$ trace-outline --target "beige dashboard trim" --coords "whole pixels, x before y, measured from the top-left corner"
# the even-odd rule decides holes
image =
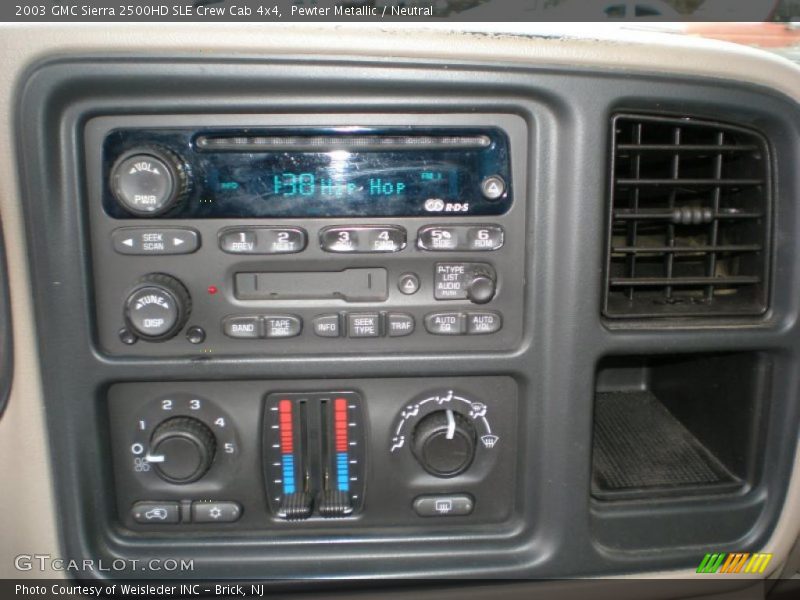
[[[752,49],[692,38],[592,26],[590,37],[580,31],[584,28],[551,26],[556,37],[532,37],[471,31],[450,31],[459,24],[450,23],[423,30],[420,26],[331,24],[308,26],[300,24],[231,25],[227,24],[80,24],[0,25],[0,217],[6,238],[14,328],[15,372],[9,408],[0,421],[0,477],[6,510],[0,511],[0,578],[36,575],[14,571],[13,557],[21,553],[59,554],[59,549],[41,383],[22,212],[22,202],[36,202],[36,198],[21,198],[18,182],[14,132],[15,90],[27,68],[43,58],[80,54],[167,53],[198,57],[220,53],[245,56],[300,55],[430,58],[446,61],[494,61],[524,65],[577,66],[586,68],[671,73],[745,81],[771,88],[800,101],[800,70],[792,62]],[[800,532],[800,456],[798,452],[787,500],[774,534],[763,551],[775,553],[774,568],[783,564]],[[692,577],[693,570],[646,574],[650,577]],[[578,39],[562,34],[579,31]]]

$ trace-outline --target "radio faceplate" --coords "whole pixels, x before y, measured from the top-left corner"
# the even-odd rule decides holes
[[[88,122],[85,130],[88,191],[99,345],[108,354],[154,356],[220,356],[399,352],[461,352],[516,349],[522,338],[523,270],[525,259],[525,212],[528,123],[519,116],[501,114],[391,115],[151,116],[97,117]],[[500,198],[483,203],[498,215],[430,211],[422,216],[218,218],[201,210],[203,218],[178,217],[170,211],[149,210],[145,200],[136,216],[124,210],[114,192],[114,169],[124,162],[125,170],[161,170],[177,147],[153,150],[155,160],[125,162],[140,146],[121,147],[119,155],[103,154],[109,140],[121,130],[138,139],[150,139],[152,132],[267,131],[335,131],[354,124],[371,131],[410,131],[409,122],[423,132],[491,132],[503,147],[501,157],[483,156],[482,161],[506,185]],[[206,185],[195,178],[197,166],[192,163],[168,166],[170,186],[186,201]],[[164,188],[144,178],[139,190],[147,196],[161,194]],[[483,172],[471,180],[475,185],[486,180]],[[394,205],[407,211],[406,201]]]
[[[110,131],[104,142],[104,208],[114,218],[145,216],[164,218],[298,218],[420,216],[446,212],[453,216],[503,214],[513,202],[507,135],[497,128],[347,127],[310,128],[297,126],[292,128],[121,128]]]

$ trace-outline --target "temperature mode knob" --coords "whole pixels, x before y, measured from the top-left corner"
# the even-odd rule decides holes
[[[426,471],[437,477],[453,477],[465,471],[473,461],[476,447],[476,432],[471,422],[459,412],[448,409],[434,412],[426,416],[417,423],[413,435],[412,452]]]
[[[163,214],[184,200],[190,191],[190,180],[187,166],[178,155],[166,149],[149,147],[134,150],[123,155],[112,167],[110,178],[110,188],[114,196],[125,210],[137,216],[151,217]]]
[[[125,303],[124,316],[128,328],[137,336],[149,341],[163,341],[174,337],[184,326],[191,311],[191,297],[181,282],[175,278],[164,274],[156,273],[144,276],[130,292]]]
[[[214,458],[217,444],[214,434],[204,423],[197,419],[189,417],[175,417],[165,421],[156,427],[151,439],[148,461],[154,465],[155,471],[165,481],[176,484],[187,484],[198,480],[209,470]]]

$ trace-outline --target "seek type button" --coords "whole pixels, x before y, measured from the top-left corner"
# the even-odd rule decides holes
[[[347,316],[349,337],[354,338],[380,337],[380,315],[376,313],[362,313],[358,314],[348,314]]]
[[[299,317],[291,315],[281,315],[279,316],[267,316],[263,317],[265,329],[265,334],[267,338],[283,338],[294,337],[300,334],[302,327],[302,322]]]
[[[500,330],[502,326],[502,318],[498,313],[490,312],[471,312],[467,314],[467,333],[472,335],[481,334],[489,334],[494,333]]]
[[[425,327],[428,332],[435,335],[460,335],[464,333],[464,328],[465,314],[457,312],[442,312],[428,314],[425,318]]]

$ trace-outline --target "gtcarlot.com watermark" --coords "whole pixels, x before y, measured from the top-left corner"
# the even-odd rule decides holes
[[[139,571],[166,572],[189,572],[194,571],[194,561],[183,559],[150,559],[146,560],[128,559],[115,559],[111,560],[95,559],[70,559],[57,557],[47,554],[20,554],[15,557],[14,566],[19,571],[38,571],[43,572],[54,571],[76,573],[102,572],[106,573]]]

